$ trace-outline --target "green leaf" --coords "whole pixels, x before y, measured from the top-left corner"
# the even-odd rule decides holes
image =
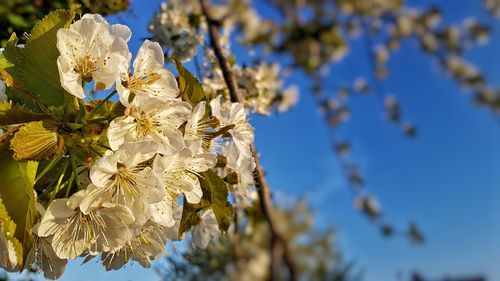
[[[66,93],[62,87],[60,81],[57,64],[57,60],[59,53],[56,45],[57,41],[56,35],[59,28],[68,28],[75,15],[75,10],[57,10],[44,17],[33,29],[26,43],[24,54],[24,59],[25,63],[23,70],[24,86],[30,91],[36,94],[42,103],[48,106],[59,106],[63,104]]]
[[[228,194],[226,183],[217,175],[213,171],[209,170],[200,174],[199,178],[203,194],[201,201],[197,204],[189,204],[184,197],[183,212],[179,229],[179,238],[184,233],[192,228],[191,227],[199,223],[198,212],[208,208],[212,208],[219,226],[219,229],[224,232],[229,228],[233,215],[233,208],[227,200]]]
[[[182,237],[183,234],[191,229],[191,227],[197,224],[198,222],[198,216],[197,212],[201,209],[196,208],[194,205],[187,203],[186,199],[184,197],[183,211],[179,228],[179,237]]]
[[[219,176],[212,171],[209,170],[200,174],[202,175],[199,177],[201,185],[203,192],[203,197],[207,199],[210,203],[210,207],[211,207],[215,215],[217,221],[219,225],[219,229],[224,232],[228,229],[231,223],[232,218],[233,214],[233,209],[231,205],[227,200],[228,196],[228,192],[226,184]]]
[[[20,124],[35,121],[39,121],[48,118],[49,116],[42,114],[36,113],[22,106],[16,105],[12,105],[8,102],[2,102],[0,105],[0,126]]]
[[[206,99],[206,96],[202,86],[198,79],[190,72],[186,69],[183,66],[180,62],[174,59],[177,71],[179,75],[178,80],[179,85],[180,93],[183,99],[190,102],[193,106]]]
[[[3,53],[1,54],[0,55],[0,69],[4,69],[9,68],[14,66],[14,64],[9,61],[5,56]]]
[[[16,103],[22,104],[33,109],[37,109],[31,97],[22,91],[24,81],[23,77],[24,53],[24,48],[17,47],[18,39],[15,33],[13,33],[10,38],[0,58],[0,68],[2,71],[2,79],[6,82],[7,86],[6,93],[10,100],[14,101]],[[3,71],[7,72],[7,76]]]
[[[23,65],[24,59],[24,48],[18,47],[18,38],[14,32],[9,39],[4,51],[2,53],[2,57],[4,57],[0,66],[3,70],[4,69],[11,75],[20,83],[22,82],[22,77],[21,73]]]
[[[33,161],[18,161],[14,160],[7,144],[3,144],[0,148],[0,175],[2,183],[0,186],[0,196],[7,212],[12,220],[16,225],[14,236],[22,245],[23,251],[23,258],[20,264],[20,268],[24,267],[23,261],[25,261],[27,256],[31,249],[33,243],[33,239],[31,231],[34,223],[37,212],[35,206],[35,195],[33,187],[38,163]]]
[[[64,138],[57,133],[58,128],[51,120],[45,120],[43,121],[32,122],[23,126],[15,135],[11,140],[11,148],[14,152],[14,158],[18,160],[34,160],[39,161],[48,159],[55,155],[60,155],[64,149]]]
[[[0,224],[2,233],[5,238],[12,243],[14,250],[16,254],[17,261],[19,265],[22,264],[23,258],[23,249],[21,244],[14,235],[16,229],[16,225],[9,215],[2,201],[2,199],[0,196]]]

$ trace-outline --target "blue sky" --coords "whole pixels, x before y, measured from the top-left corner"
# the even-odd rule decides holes
[[[367,188],[378,197],[387,220],[403,229],[409,220],[415,220],[425,233],[428,242],[422,246],[411,246],[406,239],[383,239],[377,229],[352,208],[353,194],[345,187],[344,176],[330,148],[329,133],[309,92],[307,82],[300,74],[291,76],[288,80],[298,84],[301,89],[300,104],[289,113],[269,118],[253,117],[253,123],[256,128],[256,142],[271,185],[278,195],[307,196],[317,214],[317,226],[334,226],[338,229],[339,245],[347,259],[355,261],[358,270],[363,271],[366,281],[395,280],[398,272],[406,276],[414,269],[432,276],[456,275],[482,273],[492,280],[500,280],[500,268],[497,264],[500,259],[500,172],[500,125],[497,118],[490,112],[472,105],[471,96],[463,92],[443,74],[431,59],[419,51],[414,42],[409,41],[390,58],[390,78],[384,82],[385,89],[397,96],[403,108],[405,118],[415,122],[420,129],[417,140],[406,139],[396,127],[385,121],[380,102],[373,96],[356,98],[351,102],[352,116],[350,122],[339,130],[340,136],[354,141],[353,155],[360,165],[367,182]],[[445,22],[457,22],[469,15],[474,15],[492,24],[495,29],[489,45],[468,51],[466,56],[482,68],[490,82],[500,84],[500,37],[499,24],[488,17],[482,9],[480,1],[413,0],[407,1],[410,6],[427,7],[433,3],[444,9]],[[92,262],[84,267],[72,261],[61,280],[148,280],[157,278],[153,270],[146,270],[137,265],[132,265],[123,270],[107,273],[99,265]],[[132,1],[133,16],[123,16],[118,19],[130,26],[134,33],[130,45],[134,54],[147,34],[147,23],[159,6],[160,0]],[[335,83],[351,83],[357,76],[369,74],[364,47],[361,42],[355,41],[349,57],[339,63],[329,76]]]
[[[318,225],[335,225],[339,232],[340,246],[347,258],[353,259],[368,281],[395,280],[398,273],[408,276],[411,271],[417,270],[431,276],[484,274],[491,280],[500,280],[500,268],[497,264],[500,257],[498,217],[500,148],[497,144],[500,134],[498,118],[486,110],[475,107],[471,102],[471,96],[463,92],[441,72],[435,63],[419,51],[415,43],[410,41],[391,57],[389,78],[384,84],[385,89],[399,98],[406,119],[416,122],[419,128],[419,137],[415,140],[406,139],[396,127],[385,121],[377,97],[360,97],[351,103],[353,112],[350,122],[340,130],[340,136],[354,141],[353,154],[360,164],[367,182],[367,188],[376,195],[382,204],[386,219],[402,229],[409,220],[415,220],[422,228],[428,240],[423,247],[412,246],[404,239],[384,239],[379,236],[378,230],[352,209],[352,193],[346,187],[338,163],[329,151],[328,131],[323,125],[306,87],[302,87],[301,103],[291,112],[275,118],[259,118],[255,119],[257,145],[274,188],[286,193],[307,194],[318,215]],[[434,3],[443,9],[445,22],[458,22],[472,14],[491,23],[496,30],[489,45],[471,50],[466,56],[479,66],[494,85],[498,85],[500,36],[498,23],[490,19],[482,9],[480,1],[407,1],[410,6],[427,7]],[[350,56],[335,67],[329,77],[337,83],[350,83],[360,74],[369,75],[363,43],[355,41]],[[297,76],[291,80],[301,82],[301,78]]]

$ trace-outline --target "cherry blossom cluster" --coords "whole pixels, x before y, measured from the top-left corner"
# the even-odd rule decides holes
[[[155,15],[150,22],[149,29],[153,36],[162,46],[169,50],[171,55],[184,61],[195,59],[199,48],[202,47],[207,30],[199,1],[195,0],[179,1],[175,0],[162,3],[160,12]],[[232,64],[232,72],[236,79],[242,95],[245,99],[244,104],[251,112],[267,115],[274,110],[281,112],[289,110],[298,101],[298,92],[296,87],[283,88],[282,74],[280,64],[274,63],[272,64],[258,64],[242,67],[236,64]],[[211,13],[217,18],[222,26],[219,41],[227,58],[231,57],[231,35],[236,32],[240,36],[239,41],[244,44],[257,41],[261,38],[267,38],[270,32],[274,32],[274,27],[270,21],[263,20],[247,1],[231,0],[220,2],[210,7]],[[203,67],[201,71],[205,89],[209,94],[219,94],[225,91],[226,87],[221,71],[211,49],[203,48]]]
[[[283,88],[282,73],[279,64],[259,64],[255,66],[240,67],[236,65],[232,67],[232,71],[238,85],[240,93],[244,99],[244,105],[252,112],[264,115],[269,115],[274,109],[278,112],[283,112],[287,111],[297,103],[299,96],[297,87],[293,85]],[[205,90],[208,94],[215,95],[222,93],[227,94],[224,80],[220,70],[210,67],[211,71],[205,72],[204,83]]]
[[[159,43],[145,40],[130,66],[131,56],[127,43],[132,35],[129,27],[118,24],[111,25],[98,14],[86,14],[69,27],[57,31],[57,47],[60,52],[57,62],[61,84],[68,93],[82,100],[87,100],[85,84],[92,85],[96,91],[117,91],[124,114],[108,123],[105,134],[107,151],[91,165],[89,171],[80,175],[81,189],[67,198],[58,198],[51,201],[45,209],[38,203],[41,220],[33,229],[35,243],[29,262],[44,271],[47,278],[58,278],[63,272],[68,259],[84,257],[88,260],[97,257],[107,269],[119,269],[130,260],[134,260],[149,268],[152,260],[163,255],[167,240],[183,240],[179,235],[179,226],[183,211],[181,199],[190,204],[199,204],[204,196],[200,181],[201,173],[211,170],[227,181],[229,190],[234,192],[237,203],[250,202],[252,195],[254,160],[249,149],[254,140],[253,127],[248,123],[246,110],[243,104],[230,102],[220,95],[194,104],[182,98],[176,77],[164,67],[164,53]],[[213,211],[210,207],[198,212],[198,222],[192,227],[191,246],[204,249],[211,239],[221,234]],[[7,247],[1,247],[0,256],[13,257]],[[177,24],[174,19],[168,19],[173,25]]]
[[[205,35],[206,28],[203,21],[200,20],[201,8],[196,1],[173,0],[161,4],[160,12],[154,16],[149,25],[149,29],[153,34],[153,39],[157,41],[163,46],[167,46],[171,49],[170,54],[182,61],[187,61],[197,54],[199,45],[203,42]]]

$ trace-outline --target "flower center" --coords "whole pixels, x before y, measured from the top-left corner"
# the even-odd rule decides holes
[[[134,176],[133,172],[128,170],[127,168],[123,166],[118,166],[118,171],[115,178],[115,185],[118,189],[122,189],[126,191],[129,195],[133,195],[135,190],[134,185],[136,185],[135,177]]]
[[[151,85],[157,81],[161,78],[161,75],[157,73],[149,73],[151,74],[147,74],[140,76],[131,76],[128,85],[128,87],[132,93],[145,93],[147,89],[147,87]]]
[[[92,73],[96,71],[97,69],[96,64],[90,55],[85,55],[77,61],[75,66],[74,69],[77,73],[79,73],[84,80],[90,80],[92,77]]]
[[[156,127],[154,125],[153,118],[146,114],[142,115],[137,118],[136,119],[136,130],[137,134],[141,137],[145,137],[147,135],[151,132],[156,131]]]
[[[144,168],[143,164],[131,169],[126,167],[119,163],[117,173],[113,177],[114,182],[108,191],[111,195],[113,202],[119,204],[128,205],[134,202],[134,200],[141,200],[141,198],[149,198],[147,194],[147,190],[148,186],[146,186],[142,183],[144,179],[138,173]]]
[[[107,226],[103,218],[99,214],[92,212],[86,215],[79,211],[71,216],[63,227],[58,238],[55,241],[56,248],[65,248],[69,247],[69,257],[76,257],[81,254],[81,246],[82,241],[86,247],[96,242],[98,238],[106,239],[105,235]]]

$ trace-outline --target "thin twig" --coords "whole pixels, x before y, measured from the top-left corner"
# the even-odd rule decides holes
[[[271,247],[272,251],[271,256],[271,280],[278,280],[281,272],[281,259],[283,259],[289,271],[289,280],[293,281],[297,279],[296,272],[296,268],[286,239],[277,227],[273,213],[273,208],[270,193],[270,189],[260,162],[259,156],[253,144],[251,144],[250,149],[255,161],[256,166],[254,179],[256,183],[261,208],[271,231]],[[218,61],[231,98],[231,102],[241,102],[243,101],[237,88],[236,82],[228,63],[227,59],[224,55],[219,40],[219,30],[220,22],[215,20],[211,15],[208,8],[209,4],[207,0],[200,0],[202,10],[207,22],[211,46]]]
[[[277,280],[280,274],[281,256],[279,253],[281,252],[286,265],[289,271],[289,280],[293,281],[297,279],[296,274],[296,267],[287,241],[277,227],[273,214],[273,208],[270,193],[270,189],[265,178],[265,174],[260,163],[260,158],[253,144],[250,146],[251,152],[255,160],[256,168],[255,179],[261,208],[268,223],[272,234],[272,250],[271,271],[272,275],[271,280]]]
[[[211,15],[208,9],[209,3],[205,0],[200,0],[202,11],[206,19],[208,27],[208,31],[210,36],[210,44],[219,63],[224,79],[229,91],[232,102],[238,102],[243,100],[240,95],[237,89],[237,85],[233,74],[230,68],[229,69],[229,64],[225,56],[224,57],[222,46],[220,45],[219,34],[219,29],[220,21],[215,20]]]

